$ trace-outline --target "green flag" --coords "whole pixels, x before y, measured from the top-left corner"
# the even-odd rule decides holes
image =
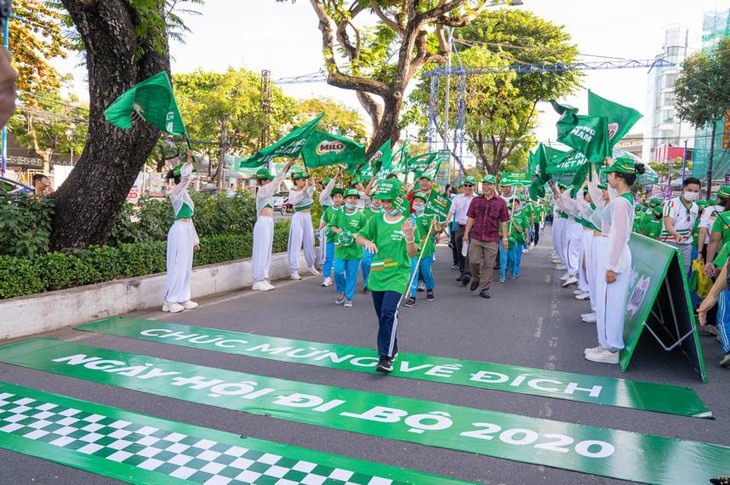
[[[402,145],[400,149],[393,155],[392,162],[392,173],[397,173],[406,174],[409,169],[408,163],[410,156],[407,139]]]
[[[422,172],[426,171],[431,164],[436,160],[439,155],[439,152],[431,152],[418,155],[413,157],[407,162],[408,172]]]
[[[424,213],[426,215],[432,215],[436,216],[439,223],[444,223],[446,220],[452,203],[451,199],[446,197],[436,190],[431,190]]]
[[[174,135],[187,137],[186,130],[175,99],[172,87],[166,72],[161,71],[129,89],[116,99],[104,112],[106,120],[113,125],[123,129],[130,129],[132,125],[132,114],[136,112],[149,123],[162,131]]]
[[[503,186],[524,187],[530,185],[532,181],[531,174],[524,172],[501,172],[500,185]]]
[[[324,166],[343,164],[354,165],[360,165],[365,163],[365,147],[361,144],[342,136],[336,135],[323,131],[315,130],[308,138],[302,150],[302,155],[305,167],[312,168]]]
[[[389,138],[371,157],[368,161],[368,163],[373,169],[373,171],[378,172],[384,167],[385,167],[389,170],[391,166],[393,156],[391,148],[391,142]]]
[[[597,95],[589,90],[588,93],[588,114],[591,116],[597,116],[606,117],[608,122],[609,148],[612,149],[629,131],[642,116],[637,110],[622,105],[608,100]]]
[[[307,141],[309,137],[315,129],[318,123],[324,115],[324,113],[304,125],[293,129],[290,133],[273,144],[258,151],[248,158],[240,162],[237,169],[259,167],[267,164],[274,159],[280,157],[287,157],[294,158],[298,157]]]
[[[609,145],[608,124],[607,118],[603,116],[593,116],[577,115],[577,108],[566,105],[562,105],[551,99],[552,107],[562,116],[557,124],[558,132],[558,141],[583,153],[589,161],[596,163],[603,162],[606,157],[610,155]]]

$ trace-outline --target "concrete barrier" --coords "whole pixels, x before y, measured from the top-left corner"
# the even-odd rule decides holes
[[[126,279],[33,295],[0,300],[0,341],[51,331],[129,312],[162,306],[165,290],[165,273]],[[191,277],[191,291],[193,299],[248,287],[253,284],[250,258],[231,262],[195,267]],[[277,253],[272,256],[270,278],[274,280],[289,277],[287,253]],[[306,264],[300,252],[300,268],[306,268]]]

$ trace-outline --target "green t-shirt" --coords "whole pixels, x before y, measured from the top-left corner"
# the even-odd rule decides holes
[[[376,215],[382,212],[382,209],[377,211],[373,210],[373,208],[372,207],[368,207],[363,210],[364,214],[368,222],[371,219]]]
[[[417,216],[413,215],[411,218],[411,222],[415,228],[414,236],[419,253],[419,255],[425,243],[426,247],[423,253],[423,258],[428,257],[435,253],[436,248],[435,243],[435,238],[433,233],[426,239],[434,216],[429,216],[425,215]]]
[[[714,263],[716,266],[720,267],[724,265],[728,254],[728,249],[725,247],[730,240],[730,213],[726,212],[718,213],[713,223],[711,230],[712,233],[717,232],[721,233],[722,239]]]
[[[648,237],[653,239],[658,240],[659,236],[661,233],[663,226],[663,220],[661,219],[656,220],[653,216],[645,222],[640,229],[640,233]]]
[[[401,229],[407,218],[403,217],[394,222],[386,221],[384,212],[375,215],[360,232],[361,236],[375,243],[378,249],[377,253],[373,255],[370,274],[368,278],[368,288],[373,291],[392,291],[402,294],[406,291],[410,273],[411,259],[408,255],[405,237]]]
[[[523,210],[518,213],[513,215],[512,223],[508,225],[509,232],[508,237],[509,247],[512,248],[516,244],[520,245],[524,244],[526,240],[525,238],[526,232],[529,228],[530,222],[529,215],[525,214]],[[516,229],[518,228],[522,229],[521,233]]]
[[[351,234],[356,237],[368,222],[362,210],[356,210],[352,213],[349,213],[344,209],[338,212],[332,224],[332,226],[342,230]],[[337,240],[338,234],[335,238],[335,251],[334,255],[335,259],[344,260],[355,260],[363,258],[363,248],[353,241],[352,244],[343,247]]]
[[[325,232],[326,242],[330,242],[334,241],[337,235],[331,231],[330,227],[334,222],[338,213],[342,211],[342,206],[337,207],[333,206],[330,206],[326,208],[322,217],[323,221],[328,225]]]

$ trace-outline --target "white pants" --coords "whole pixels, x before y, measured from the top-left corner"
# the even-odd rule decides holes
[[[624,321],[629,295],[629,288],[631,272],[631,257],[629,251],[629,269],[617,275],[616,280],[609,285],[606,281],[607,266],[609,247],[607,237],[601,237],[599,242],[598,261],[598,271],[596,275],[596,295],[597,333],[599,344],[610,351],[616,351],[624,348],[623,332],[624,328]]]
[[[553,220],[552,235],[552,243],[558,258],[565,264],[566,263],[563,252],[562,247],[562,243],[563,231],[565,227],[565,219],[555,216]]]
[[[590,286],[588,282],[587,271],[588,261],[587,254],[590,250],[590,246],[593,238],[593,231],[589,229],[583,228],[581,235],[581,243],[582,253],[579,262],[579,268],[578,272],[579,278],[579,289],[584,292],[590,292]]]
[[[274,231],[274,222],[273,217],[259,215],[255,224],[253,232],[252,267],[252,274],[254,283],[268,279],[271,260]]]
[[[297,272],[299,269],[299,251],[303,245],[304,257],[308,266],[313,266],[315,261],[313,229],[310,212],[296,212],[292,218],[289,235],[288,253],[290,272]]]
[[[562,250],[565,254],[568,268],[568,272],[570,276],[577,276],[580,264],[582,252],[582,233],[583,229],[581,225],[573,221],[568,220],[566,223],[565,234],[563,238],[567,247]]]
[[[167,265],[165,300],[167,302],[183,303],[191,299],[190,282],[193,260],[194,245],[196,244],[196,233],[192,221],[177,221],[173,224],[168,233],[166,267]]]
[[[592,234],[592,238],[590,243],[584,250],[586,258],[586,275],[589,286],[590,303],[592,312],[596,312],[596,277],[598,270],[598,259],[599,247],[602,237]]]

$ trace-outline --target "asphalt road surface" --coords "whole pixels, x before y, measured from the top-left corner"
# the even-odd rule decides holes
[[[408,379],[384,378],[380,376],[174,346],[71,330],[43,335],[89,345],[247,373],[511,413],[572,423],[730,445],[730,371],[718,367],[722,352],[714,338],[702,337],[709,384],[702,384],[681,351],[665,352],[649,338],[643,337],[627,372],[622,375],[618,367],[587,362],[583,357],[583,348],[596,346],[595,326],[580,322],[579,314],[587,312],[588,304],[574,299],[571,290],[560,289],[559,273],[549,261],[549,230],[542,238],[541,246],[523,257],[521,278],[493,284],[491,300],[484,300],[455,281],[459,273],[451,270],[451,252],[445,246],[439,248],[435,265],[436,301],[426,303],[421,292],[416,307],[401,309],[399,335],[400,351],[669,384],[693,388],[716,416],[715,420],[700,419]],[[480,483],[501,484],[586,484],[621,483],[615,480],[562,470],[249,414],[89,382],[0,363],[0,377],[2,381],[178,421],[254,437]],[[375,347],[376,322],[370,296],[357,292],[352,309],[334,305],[335,289],[320,287],[321,277],[305,276],[302,281],[278,281],[276,290],[266,293],[241,291],[199,301],[200,308],[172,316],[158,311],[135,312],[127,317],[146,318],[295,339],[367,347]],[[117,481],[25,455],[0,449],[0,484],[103,484]]]

